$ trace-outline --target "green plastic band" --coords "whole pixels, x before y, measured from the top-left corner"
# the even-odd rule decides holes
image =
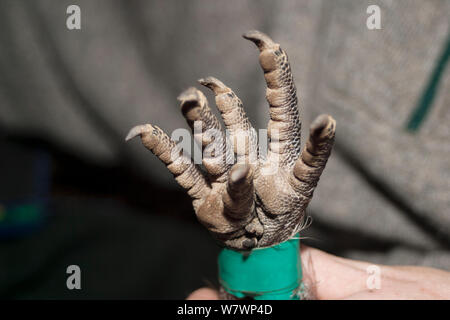
[[[248,252],[239,252],[226,248],[221,251],[218,258],[219,272],[219,280],[224,289],[229,293],[239,298],[251,297],[257,300],[298,300],[302,275],[299,245],[300,243],[298,234],[290,240],[268,248],[255,249]]]

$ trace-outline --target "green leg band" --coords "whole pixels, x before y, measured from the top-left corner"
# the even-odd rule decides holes
[[[298,234],[292,239],[272,247],[267,248],[255,249],[248,252],[239,252],[226,248],[221,251],[218,258],[219,272],[219,279],[221,284],[226,291],[238,298],[251,297],[257,300],[298,300],[301,287],[302,273],[299,246],[300,243]]]

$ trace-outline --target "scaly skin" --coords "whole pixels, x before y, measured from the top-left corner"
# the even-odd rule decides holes
[[[198,81],[214,92],[216,103],[234,145],[227,143],[223,132],[214,138],[205,133],[210,129],[222,130],[219,120],[212,114],[205,97],[200,91],[194,88],[188,89],[179,96],[182,112],[192,130],[196,121],[201,121],[201,133],[194,136],[201,145],[205,151],[212,147],[223,152],[203,157],[204,171],[179,152],[174,152],[176,145],[160,128],[149,124],[134,127],[127,136],[126,141],[140,135],[144,145],[163,161],[174,175],[177,181],[193,199],[193,206],[198,219],[222,245],[237,250],[247,250],[275,245],[289,239],[304,226],[306,208],[312,198],[314,191],[331,151],[335,134],[335,120],[329,115],[320,115],[311,124],[309,138],[302,152],[300,148],[301,122],[298,108],[295,85],[286,53],[266,35],[257,31],[250,31],[242,36],[255,43],[260,52],[259,59],[267,85],[266,97],[270,107],[270,120],[268,126],[269,143],[267,157],[263,158],[258,154],[257,137],[245,113],[241,102],[231,89],[212,76]]]

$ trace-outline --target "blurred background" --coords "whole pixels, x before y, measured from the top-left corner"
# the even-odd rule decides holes
[[[176,97],[183,89],[196,85],[196,79],[209,75],[217,77],[233,89],[241,99],[256,129],[265,128],[268,118],[264,81],[255,46],[240,37],[243,32],[254,28],[267,33],[288,52],[297,87],[305,137],[312,118],[321,113],[331,114],[337,121],[336,145],[308,210],[314,223],[302,233],[304,243],[342,256],[384,264],[421,265],[450,270],[450,70],[447,64],[450,53],[450,0],[337,0],[285,0],[281,1],[245,0],[209,1],[67,0],[0,0],[0,297],[18,299],[44,298],[181,299],[199,286],[216,285],[216,257],[219,249],[203,227],[197,222],[189,199],[162,164],[136,140],[125,144],[124,138],[130,128],[141,123],[156,123],[170,134],[176,128],[186,128]],[[82,290],[68,290],[66,268],[70,265],[79,265],[82,273]],[[81,30],[68,30],[66,9],[71,3],[81,7]],[[366,25],[368,6],[376,4],[381,8],[381,30],[369,30]],[[204,91],[213,106],[210,92]]]

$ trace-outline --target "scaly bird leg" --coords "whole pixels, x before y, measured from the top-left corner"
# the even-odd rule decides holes
[[[336,124],[332,116],[320,115],[311,125],[309,138],[303,151],[300,150],[301,119],[298,111],[296,90],[287,55],[272,39],[258,31],[249,31],[243,37],[254,42],[260,51],[259,59],[267,85],[266,97],[269,104],[270,121],[268,125],[269,143],[268,157],[264,160],[257,152],[257,140],[255,132],[246,115],[242,103],[232,90],[216,78],[208,77],[200,80],[201,84],[211,89],[232,143],[228,143],[219,121],[210,110],[205,96],[197,89],[191,88],[183,92],[179,97],[182,112],[195,134],[195,138],[202,146],[205,155],[202,162],[206,172],[204,176],[199,168],[178,150],[176,144],[158,127],[150,125],[137,126],[130,131],[127,140],[140,135],[143,144],[162,160],[173,174],[180,185],[186,189],[193,199],[193,206],[199,220],[222,245],[237,250],[268,247],[288,240],[302,228],[306,209],[332,150]],[[195,130],[198,121],[200,130]]]

